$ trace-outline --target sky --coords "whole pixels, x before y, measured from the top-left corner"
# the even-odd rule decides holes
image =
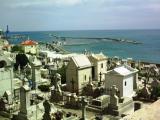
[[[160,0],[0,0],[0,28],[5,29],[7,24],[12,31],[35,31],[58,30],[92,30],[124,29],[160,29]]]

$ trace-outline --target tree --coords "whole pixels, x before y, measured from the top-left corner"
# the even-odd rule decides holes
[[[23,53],[25,51],[23,51],[21,46],[18,45],[14,45],[11,50],[11,52],[18,52]]]
[[[57,70],[57,74],[58,72],[61,76],[61,82],[62,84],[66,83],[66,66],[64,65],[59,69]]]
[[[28,62],[29,64],[29,61],[26,55],[21,53],[20,53],[16,55],[16,62],[14,66],[17,71],[19,65],[21,69],[25,69],[24,68],[27,64]]]
[[[49,92],[50,90],[49,85],[39,85],[38,88],[39,89],[43,92]]]

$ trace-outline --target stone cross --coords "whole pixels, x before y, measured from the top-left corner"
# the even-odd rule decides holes
[[[113,85],[111,89],[110,103],[112,107],[117,107],[119,103],[119,99],[116,94],[118,92],[118,88],[117,90],[116,85]]]
[[[83,96],[81,101],[82,107],[82,120],[86,120],[86,105],[89,103],[87,101]]]
[[[91,75],[90,77],[89,75],[89,85],[92,85]]]
[[[118,93],[118,88],[116,88],[116,85],[113,85],[111,89],[111,94],[112,96],[116,95],[117,91]]]

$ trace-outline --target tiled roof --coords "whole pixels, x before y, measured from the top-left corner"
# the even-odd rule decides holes
[[[20,44],[23,45],[37,45],[38,43],[38,42],[31,40],[28,40],[24,41]]]

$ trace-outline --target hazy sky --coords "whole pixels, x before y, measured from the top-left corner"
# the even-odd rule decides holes
[[[47,30],[68,30],[103,29],[155,29],[160,29],[160,0],[0,0],[0,28],[4,28],[8,24],[11,30],[14,31]]]

